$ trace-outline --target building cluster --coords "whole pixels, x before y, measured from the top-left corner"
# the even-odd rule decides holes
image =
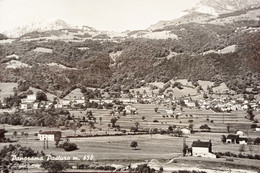
[[[39,109],[44,108],[46,109],[54,107],[55,108],[71,108],[76,107],[79,105],[85,106],[86,104],[86,102],[85,97],[80,98],[64,99],[57,99],[54,101],[38,101],[35,93],[31,95],[27,95],[27,97],[21,100],[20,109],[25,111],[31,109]]]

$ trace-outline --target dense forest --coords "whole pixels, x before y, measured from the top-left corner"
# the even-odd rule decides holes
[[[28,81],[31,86],[45,90],[56,94],[60,91],[64,92],[76,86],[81,87],[85,86],[106,88],[116,91],[139,87],[149,82],[158,81],[166,82],[172,79],[185,78],[193,81],[198,79],[212,81],[218,83],[225,82],[231,88],[239,92],[244,92],[247,87],[254,87],[259,86],[260,76],[260,58],[259,54],[260,46],[260,38],[259,31],[253,32],[247,29],[251,27],[259,27],[259,23],[254,21],[247,21],[246,24],[240,23],[235,23],[224,26],[209,24],[204,24],[192,23],[175,26],[171,26],[164,28],[178,35],[178,39],[163,39],[159,40],[140,38],[127,38],[120,42],[115,42],[107,40],[95,40],[87,39],[81,42],[66,42],[61,40],[27,41],[22,41],[19,38],[12,42],[0,45],[0,68],[1,72],[0,77],[0,82],[17,82],[22,79]],[[6,68],[6,63],[15,59],[6,56],[14,54],[18,55],[20,61],[31,66],[13,69],[11,68]],[[204,54],[202,53],[211,50],[220,50],[230,45],[236,45],[236,51],[225,53],[219,53],[215,52]],[[38,47],[40,47],[52,50],[51,52],[41,52],[33,51]],[[48,66],[47,63],[57,63],[65,66],[68,68],[58,68],[54,66]],[[120,50],[121,54],[115,59],[110,58],[110,53],[116,53]],[[44,34],[32,33],[33,37]],[[86,47],[89,49],[78,49],[81,47]]]

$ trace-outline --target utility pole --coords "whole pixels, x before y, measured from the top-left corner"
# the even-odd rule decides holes
[[[48,136],[47,138],[47,150],[48,148]]]
[[[45,139],[46,141],[45,137],[43,141],[44,144],[43,147],[44,145],[43,149],[45,149]]]
[[[183,136],[183,156],[187,155],[186,154],[186,136]]]

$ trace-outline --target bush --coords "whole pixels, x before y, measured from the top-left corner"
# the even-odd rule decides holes
[[[255,159],[260,160],[260,155],[255,155]]]
[[[64,150],[67,151],[73,151],[78,149],[77,145],[74,143],[65,142],[63,145]]]
[[[159,122],[159,121],[155,119],[153,122],[155,123]]]
[[[248,154],[247,157],[250,159],[255,159],[255,158],[252,154]]]

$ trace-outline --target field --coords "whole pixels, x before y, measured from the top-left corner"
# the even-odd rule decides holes
[[[209,159],[203,161],[204,158],[182,157],[183,137],[177,137],[168,134],[164,135],[157,134],[149,135],[133,135],[115,136],[93,137],[85,137],[69,138],[70,141],[77,144],[79,150],[71,152],[66,152],[61,148],[56,148],[53,140],[48,142],[49,149],[43,149],[43,141],[39,141],[34,134],[39,132],[39,130],[61,130],[57,128],[39,127],[29,127],[5,125],[5,129],[9,130],[6,136],[14,140],[19,139],[18,143],[24,146],[30,146],[33,150],[42,151],[47,154],[53,154],[57,156],[72,157],[78,157],[82,163],[89,163],[81,160],[84,156],[93,155],[95,163],[105,164],[110,163],[122,165],[129,163],[139,163],[156,159],[160,165],[174,159],[182,164],[177,166],[184,169],[199,168],[204,168],[209,169],[206,163],[202,164],[202,162],[212,162],[211,164],[216,165],[221,163],[226,164],[224,159]],[[193,120],[194,130],[199,130],[199,126],[203,124],[207,124],[212,128],[212,132],[200,132],[193,134],[184,135],[186,143],[190,148],[193,141],[199,140],[203,141],[207,141],[211,140],[213,144],[213,152],[230,152],[239,154],[240,144],[223,144],[221,141],[221,135],[227,135],[227,124],[229,124],[231,131],[242,130],[248,132],[248,136],[254,138],[259,137],[260,133],[251,131],[250,127],[251,123],[244,118],[246,111],[238,111],[228,114],[223,114],[215,113],[209,110],[201,110],[185,108],[182,113],[178,106],[174,113],[181,113],[178,119],[166,115],[167,105],[143,104],[134,104],[133,107],[137,108],[138,115],[128,115],[124,116],[115,114],[121,118],[115,124],[120,125],[121,129],[129,131],[130,127],[135,127],[135,122],[139,122],[140,129],[150,128],[167,129],[169,125],[176,125],[180,127],[186,127],[189,125],[188,120]],[[85,111],[81,110],[70,110],[71,114],[77,117],[81,117],[85,115],[87,111],[91,110],[97,119],[96,128],[90,130],[89,125],[84,125],[79,129],[76,132],[76,135],[97,134],[120,134],[123,133],[107,126],[111,120],[110,110],[102,109],[89,109]],[[71,130],[62,130],[62,139],[61,143],[65,140],[65,136],[74,136],[75,132]],[[260,154],[260,145],[252,145],[253,154]],[[175,169],[177,165],[172,163],[164,165],[165,168],[171,170]],[[135,151],[130,145],[132,141],[138,142],[138,146]],[[238,157],[232,164],[245,164]],[[258,164],[258,160],[254,160],[246,165],[253,166]],[[245,154],[251,154],[249,146],[245,146]],[[21,136],[21,132],[29,133],[28,137]],[[14,131],[18,132],[17,137],[11,137]],[[157,114],[154,110],[155,106],[159,108]],[[213,124],[206,120],[207,118],[214,121]],[[0,143],[1,149],[7,143]],[[86,132],[80,132],[81,129],[86,129]],[[103,121],[98,121],[101,116]],[[145,120],[141,120],[144,115]],[[156,119],[157,123],[152,122]],[[193,117],[189,116],[192,113]],[[236,169],[236,166],[231,167]],[[186,163],[190,161],[192,163]]]
[[[17,87],[17,84],[15,83],[0,83],[0,100],[3,101],[4,97],[8,97],[14,93],[13,90],[14,87]]]

